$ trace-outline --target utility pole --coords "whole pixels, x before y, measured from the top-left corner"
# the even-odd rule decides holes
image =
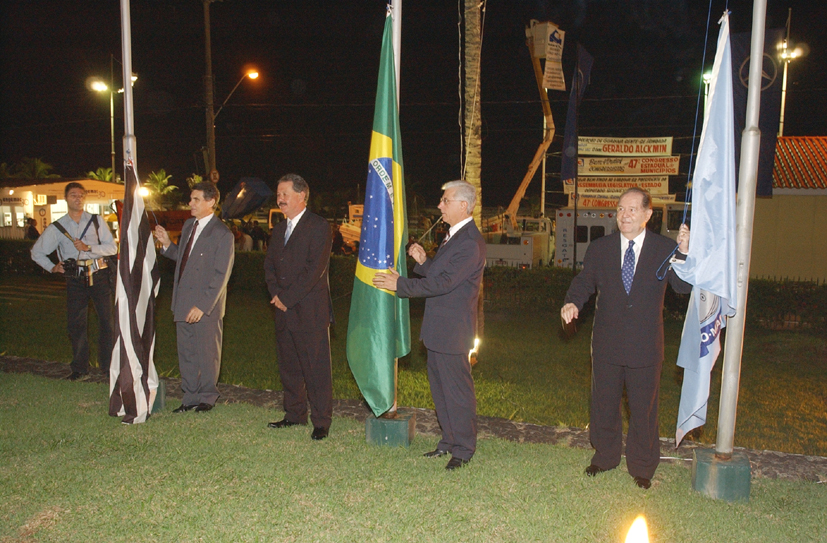
[[[214,116],[214,83],[212,71],[211,54],[210,11],[210,5],[214,0],[203,0],[205,35],[205,54],[206,68],[204,80],[205,88],[205,111],[206,129],[208,153],[207,161],[205,165],[206,171],[206,177],[210,177],[216,169],[215,144]]]

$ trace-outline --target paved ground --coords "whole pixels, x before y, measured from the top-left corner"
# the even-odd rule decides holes
[[[572,447],[590,449],[587,430],[582,428],[541,426],[488,417],[479,417],[478,426],[481,438],[491,436],[518,442],[560,444]],[[827,482],[827,458],[770,451],[760,451],[735,448],[747,454],[751,464],[751,472],[754,477],[760,477],[802,480],[823,483]],[[282,395],[281,391],[257,390],[232,385],[218,384],[221,395],[219,403],[234,403],[243,402],[262,407],[272,408],[281,415]],[[66,364],[8,356],[0,356],[0,370],[12,373],[30,373],[56,379],[66,378],[71,372]],[[702,445],[693,443],[683,444],[676,450],[672,439],[661,438],[661,448],[664,461],[690,466],[693,449]],[[371,413],[364,403],[356,400],[334,400],[334,416],[346,417],[363,422]],[[439,436],[438,424],[433,410],[417,408],[406,408],[416,413],[416,433],[425,436]],[[176,407],[181,396],[179,379],[165,379],[168,408]],[[89,380],[97,382],[107,382],[108,378],[97,372]]]

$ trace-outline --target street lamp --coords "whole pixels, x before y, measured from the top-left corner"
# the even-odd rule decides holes
[[[208,128],[207,126],[209,162],[206,164],[210,178],[213,178],[213,182],[218,181],[214,178],[217,173],[216,169],[215,152],[215,120],[226,104],[245,78],[256,79],[260,76],[256,70],[251,69],[246,72],[239,80],[227,96],[217,111],[213,112],[213,105],[212,101],[213,93],[208,94],[207,114],[208,116]]]
[[[704,121],[706,118],[708,106],[708,97],[712,76],[712,72],[707,72],[703,74],[704,94]]]
[[[788,50],[788,42],[786,38],[782,43],[780,57],[783,63],[783,72],[782,85],[781,104],[779,126],[778,137],[783,136],[785,116],[786,93],[787,87],[788,66],[791,61],[803,55],[800,47],[793,50]]]
[[[113,70],[114,56],[110,54],[110,84],[108,85],[100,79],[93,79],[90,84],[90,88],[97,92],[109,92],[110,100],[110,129],[111,151],[111,164],[112,180],[115,181],[116,177],[115,154],[114,116],[114,95]],[[131,84],[134,85],[134,82],[138,79],[137,75],[133,73],[131,77]],[[123,93],[123,87],[116,92]]]
[[[230,98],[243,81],[246,76],[251,79],[255,79],[259,77],[259,73],[255,70],[251,70],[246,73],[240,79],[230,92],[227,97],[214,115],[213,122],[217,117]]]
[[[782,91],[780,115],[778,135],[779,137],[783,136],[786,99],[786,93],[788,69],[789,63],[793,60],[807,55],[808,51],[807,45],[803,43],[803,47],[797,47],[792,50],[789,42],[791,18],[791,7],[788,10],[788,18],[786,24],[786,34],[784,40],[778,47],[780,51],[779,56],[783,65]]]

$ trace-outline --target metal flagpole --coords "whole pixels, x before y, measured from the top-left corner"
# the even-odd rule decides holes
[[[136,157],[136,139],[134,134],[133,91],[131,83],[132,70],[131,47],[131,33],[130,0],[121,0],[122,56],[122,61],[124,88],[124,129],[123,148],[124,164],[131,162],[137,174]]]
[[[737,289],[737,314],[728,321],[724,358],[716,447],[716,456],[726,460],[732,457],[745,323],[749,277],[759,150],[761,134],[758,127],[764,44],[764,31],[766,15],[766,0],[755,0],[753,6],[753,18],[746,117],[745,128],[742,135],[741,156],[739,168],[739,185],[737,195],[736,226]]]
[[[392,38],[396,86],[396,92],[397,120],[399,114],[400,100],[401,48],[401,30],[402,8],[402,0],[392,0],[392,28],[393,34]],[[396,416],[398,404],[398,358],[394,358],[394,402],[388,414],[392,417]],[[399,258],[406,259],[404,253]]]

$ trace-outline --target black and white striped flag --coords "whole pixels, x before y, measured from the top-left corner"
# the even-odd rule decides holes
[[[145,422],[151,411],[158,386],[158,377],[153,360],[155,343],[155,301],[160,285],[160,276],[151,228],[146,214],[143,199],[138,192],[139,184],[133,164],[128,163],[125,170],[125,194],[120,226],[120,256],[118,260],[115,315],[117,335],[114,346],[110,374],[110,392],[109,415],[123,417],[122,422],[128,424]]]

